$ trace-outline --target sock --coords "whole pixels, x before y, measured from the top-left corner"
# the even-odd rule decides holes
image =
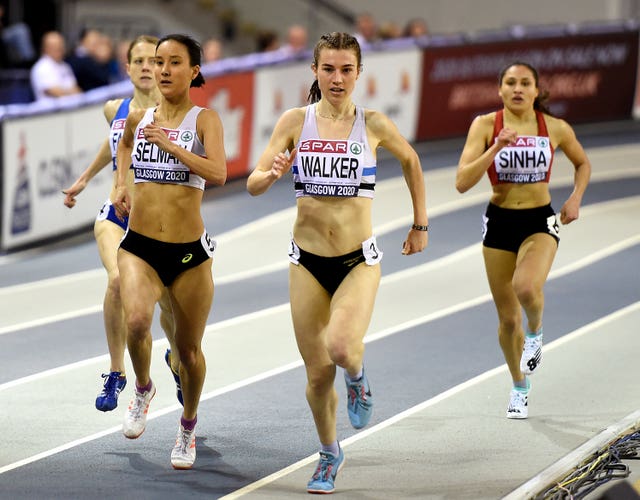
[[[181,420],[180,420],[182,427],[186,430],[191,431],[194,429],[197,422],[197,416],[193,418],[195,419],[189,420],[185,419],[184,416],[181,416]]]
[[[514,381],[513,384],[516,389],[523,392],[527,392],[530,388],[530,384],[528,378],[525,376],[522,380],[518,381]]]
[[[329,452],[336,456],[340,455],[339,454],[339,445],[337,439],[330,444],[329,445],[321,444],[321,451]]]
[[[537,337],[543,333],[543,328],[542,326],[535,332],[527,332],[526,335],[529,338],[533,338]]]
[[[345,369],[345,373],[348,379],[352,382],[356,382],[358,381],[362,378],[363,374],[363,366],[362,366],[355,376],[351,376]]]
[[[145,386],[140,386],[138,385],[138,381],[136,380],[135,384],[137,392],[141,393],[145,393],[151,390],[152,386],[153,385],[151,380],[149,380],[149,383]]]

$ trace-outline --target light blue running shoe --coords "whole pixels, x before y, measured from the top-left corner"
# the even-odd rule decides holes
[[[111,411],[117,407],[119,394],[125,387],[127,382],[126,377],[121,374],[121,372],[111,372],[108,374],[102,374],[102,378],[105,379],[102,392],[97,397],[95,403],[96,409],[104,412]]]
[[[180,404],[184,406],[183,397],[181,386],[180,375],[174,371],[171,365],[171,356],[172,354],[170,349],[167,349],[165,355],[165,361],[171,372],[173,376],[176,386],[176,396]]]
[[[341,447],[337,456],[330,452],[326,451],[320,451],[320,458],[316,470],[307,486],[307,491],[311,493],[328,494],[333,492],[335,488],[334,482],[337,475],[344,463],[344,454]]]
[[[344,375],[347,391],[347,409],[349,418],[352,426],[357,429],[363,428],[368,424],[373,412],[373,399],[366,375],[363,368],[363,373],[361,379],[355,382],[351,381],[345,369]]]

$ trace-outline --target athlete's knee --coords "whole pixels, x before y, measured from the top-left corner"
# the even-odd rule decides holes
[[[351,358],[355,355],[351,352],[352,350],[348,344],[344,342],[339,341],[337,342],[332,342],[327,346],[329,355],[331,359],[337,366],[344,367],[350,365]]]
[[[108,273],[108,277],[107,290],[106,292],[112,300],[120,300],[120,277],[118,271]]]
[[[536,303],[539,303],[542,297],[542,289],[531,280],[518,280],[513,283],[515,293],[521,305],[526,308],[535,306]]]
[[[327,365],[322,367],[312,367],[314,368],[307,367],[307,375],[308,391],[314,395],[318,395],[323,394],[332,389],[334,383],[335,373],[336,373],[335,366],[331,365]]]
[[[135,339],[143,339],[150,331],[152,320],[152,316],[144,312],[138,311],[132,311],[127,314],[126,319],[127,331],[129,336]]]
[[[522,320],[522,315],[518,312],[511,314],[501,314],[499,318],[499,326],[500,324],[499,332],[505,335],[509,335],[515,332],[520,328]]]
[[[190,346],[186,347],[180,346],[178,348],[178,353],[181,365],[188,371],[194,370],[195,369],[204,362],[204,356],[201,350],[198,346]]]

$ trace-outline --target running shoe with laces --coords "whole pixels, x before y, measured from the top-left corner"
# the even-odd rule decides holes
[[[191,430],[186,430],[180,423],[178,431],[175,445],[171,453],[171,463],[174,469],[190,469],[195,461],[196,457],[196,438],[195,429]]]
[[[528,397],[530,389],[530,384],[528,389],[524,390],[513,387],[510,394],[510,402],[506,414],[507,418],[514,419],[526,419],[528,416]]]
[[[126,377],[120,372],[113,371],[108,374],[101,374],[104,380],[102,392],[97,397],[95,403],[96,410],[97,409],[104,412],[111,411],[117,407],[119,394],[125,387],[127,382]]]
[[[351,381],[345,369],[344,375],[347,391],[347,409],[350,422],[353,427],[357,429],[365,427],[368,423],[371,417],[373,410],[373,398],[366,375],[363,368],[362,377],[357,381]]]
[[[134,389],[134,397],[130,402],[124,418],[123,427],[124,436],[130,439],[137,439],[145,430],[149,406],[151,401],[155,395],[156,391],[156,387],[152,384],[151,389],[143,393],[138,392],[137,388]]]
[[[532,375],[534,372],[542,362],[542,348],[543,334],[541,333],[532,337],[525,334],[524,347],[520,363],[520,370],[526,375]]]
[[[337,456],[330,452],[326,451],[320,451],[320,458],[316,470],[307,485],[307,491],[310,493],[328,494],[333,492],[335,488],[334,482],[337,475],[344,463],[344,454],[341,447]]]
[[[173,376],[176,386],[176,396],[180,404],[184,406],[183,397],[181,386],[180,375],[174,371],[171,365],[171,356],[172,354],[170,349],[167,349],[165,355],[165,361],[171,372]]]

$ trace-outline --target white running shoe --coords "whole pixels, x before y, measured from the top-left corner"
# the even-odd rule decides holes
[[[528,397],[529,391],[522,391],[512,387],[510,395],[510,402],[506,414],[507,418],[516,419],[526,419],[528,416]]]
[[[171,462],[174,469],[190,469],[195,461],[196,457],[196,438],[195,429],[190,431],[185,429],[182,425],[180,425],[178,431],[175,445],[171,453]]]
[[[520,370],[526,375],[532,375],[534,372],[542,362],[542,348],[543,334],[540,334],[534,337],[528,337],[525,335],[524,347],[520,363]]]
[[[144,432],[146,425],[148,411],[150,402],[155,395],[156,391],[155,385],[152,384],[151,389],[143,393],[138,392],[137,387],[134,391],[134,397],[130,402],[125,414],[123,425],[123,432],[125,436],[130,439],[136,439]]]

